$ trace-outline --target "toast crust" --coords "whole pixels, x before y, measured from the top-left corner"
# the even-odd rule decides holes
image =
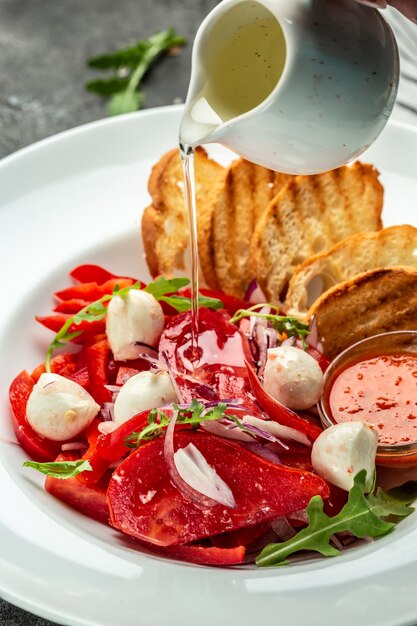
[[[397,266],[390,268],[380,268],[361,273],[349,280],[345,281],[326,291],[309,309],[308,318],[314,317],[326,356],[332,359],[349,346],[366,337],[394,330],[417,330],[417,269],[404,266]]]
[[[333,286],[348,279],[352,276],[365,271],[379,267],[388,267],[404,265],[417,268],[417,229],[409,225],[397,225],[374,232],[363,232],[352,235],[334,246],[326,252],[310,257],[296,269],[290,281],[285,306],[288,314],[301,318],[307,314],[308,309],[320,295]]]

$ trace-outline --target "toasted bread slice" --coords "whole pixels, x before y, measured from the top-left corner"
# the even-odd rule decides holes
[[[152,204],[145,209],[142,219],[142,234],[145,250],[146,260],[152,276],[165,275],[173,275],[175,268],[184,269],[184,260],[183,256],[188,243],[188,225],[183,193],[184,187],[182,168],[178,149],[174,149],[164,155],[153,168],[148,185],[149,191],[152,198]],[[196,191],[199,227],[206,231],[211,219],[212,203],[207,201],[214,184],[224,176],[225,170],[222,166],[210,159],[202,148],[197,148],[195,156]]]
[[[401,265],[417,267],[417,229],[409,225],[402,225],[383,229],[377,232],[355,234],[332,247],[329,251],[311,257],[298,267],[290,280],[285,305],[287,313],[296,317],[301,318],[307,314],[308,309],[321,294],[338,283],[345,281],[355,275],[368,270],[382,267],[386,268]]]
[[[250,273],[258,279],[261,287],[271,301],[279,302],[284,299],[289,281],[296,267],[312,255],[322,252],[354,233],[362,231],[376,231],[382,227],[381,218],[383,199],[383,188],[378,179],[378,172],[370,165],[355,162],[352,166],[345,166],[330,172],[312,176],[297,176],[272,200],[258,222],[251,242],[250,257]]]
[[[317,324],[318,334],[322,341],[325,354],[331,359],[354,343],[366,337],[393,330],[417,330],[417,269],[403,266],[375,269],[358,274],[352,279],[339,284],[324,293],[308,311],[309,317],[314,316]]]
[[[215,275],[222,290],[238,297],[242,297],[251,279],[248,268],[249,248],[254,229],[259,218],[271,200],[292,177],[288,175],[275,172],[249,162],[243,159],[239,159],[230,166],[223,184],[219,188],[214,198],[212,251],[208,251],[208,264],[215,268]]]

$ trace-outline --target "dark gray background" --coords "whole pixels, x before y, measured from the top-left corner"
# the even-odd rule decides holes
[[[106,106],[100,98],[84,90],[84,84],[89,80],[98,77],[99,73],[86,67],[85,58],[122,47],[173,25],[178,33],[186,35],[190,42],[179,57],[166,59],[153,69],[145,84],[146,97],[145,108],[173,103],[176,98],[185,98],[190,68],[191,42],[198,26],[206,14],[216,5],[218,0],[0,0],[0,158],[37,140],[75,126],[107,116]]]
[[[217,4],[216,0],[0,0],[0,158],[39,139],[107,115],[105,103],[98,97],[85,91],[83,84],[98,75],[85,66],[85,59],[93,55],[114,50],[170,26],[174,26],[178,32],[187,36],[189,44],[179,57],[166,59],[155,68],[145,83],[146,99],[145,108],[168,104],[185,97],[190,69],[191,41],[202,18]],[[0,626],[53,626],[51,622],[41,619],[0,600]],[[401,105],[396,107],[394,116],[405,121],[415,121],[414,109],[417,105],[417,78],[412,76],[411,80],[403,81],[400,96]],[[417,42],[417,26],[415,31],[391,11],[389,15],[398,36],[402,34],[405,47],[404,65],[411,74],[415,63],[407,63],[408,59],[414,59]]]
[[[83,85],[98,74],[85,66],[85,58],[122,47],[172,25],[190,41],[179,57],[165,59],[153,69],[144,86],[146,94],[145,108],[169,104],[179,98],[184,101],[190,72],[191,43],[198,26],[206,14],[216,5],[218,0],[0,0],[0,158],[42,138],[81,124],[105,117],[107,112],[105,103],[98,97],[85,91]],[[52,622],[34,616],[0,600],[0,626],[51,626]]]

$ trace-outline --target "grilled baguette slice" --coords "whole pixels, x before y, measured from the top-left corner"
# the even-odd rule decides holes
[[[377,232],[366,233],[362,232],[351,236],[334,246],[328,251],[311,257],[298,267],[290,280],[285,305],[288,314],[300,318],[305,317],[309,308],[321,294],[338,283],[345,281],[357,274],[374,268],[404,265],[417,268],[417,229],[409,225],[388,227]]]
[[[381,216],[383,200],[383,188],[378,179],[378,172],[370,165],[356,162],[352,165],[339,168],[330,172],[312,176],[297,176],[272,200],[258,222],[251,242],[250,257],[250,274],[256,277],[268,299],[278,303],[285,298],[289,281],[296,267],[305,261],[308,257],[328,249],[338,242],[357,232],[378,230],[382,227]]]
[[[173,149],[164,155],[153,168],[148,184],[149,192],[152,198],[152,204],[144,210],[142,221],[142,236],[144,244],[146,260],[152,276],[165,275],[173,275],[175,268],[184,269],[184,252],[188,244],[188,228],[186,211],[183,192],[184,188],[182,168],[178,149]],[[221,165],[210,159],[202,148],[197,148],[195,156],[196,192],[197,199],[199,232],[207,232],[207,223],[211,223],[211,213],[213,206],[208,200],[211,191],[216,182],[222,179],[225,174],[225,170]]]
[[[314,316],[317,324],[318,334],[322,341],[325,354],[331,359],[355,342],[370,336],[394,330],[417,330],[417,269],[404,266],[374,269],[358,274],[352,279],[339,284],[325,292],[308,311],[309,317]]]
[[[212,248],[201,252],[203,272],[207,275],[208,284],[215,289],[218,285],[223,291],[242,298],[252,277],[249,272],[248,265],[250,243],[256,224],[268,204],[293,176],[278,173],[240,158],[229,167],[223,184],[219,186],[214,197],[212,236]],[[210,274],[210,267],[215,269]]]

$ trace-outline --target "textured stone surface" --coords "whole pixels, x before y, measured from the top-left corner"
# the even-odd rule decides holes
[[[172,25],[190,42],[179,57],[165,59],[155,67],[145,84],[146,107],[170,104],[177,98],[185,99],[190,69],[191,43],[197,28],[205,15],[217,4],[216,0],[0,0],[0,158],[35,141],[72,127],[108,116],[106,106],[100,98],[85,91],[83,85],[98,74],[85,66],[85,59],[94,55],[118,49]],[[53,626],[51,622],[35,616],[0,600],[0,626]]]
[[[83,85],[99,74],[85,66],[85,59],[93,55],[115,50],[169,26],[174,26],[178,32],[187,36],[189,44],[179,57],[165,59],[154,68],[145,84],[146,99],[145,106],[152,107],[171,103],[177,98],[184,99],[188,82],[192,39],[199,24],[207,12],[217,4],[215,0],[97,0],[0,0],[0,158],[28,144],[71,127],[105,117],[107,113],[104,101],[95,95],[85,91]]]

